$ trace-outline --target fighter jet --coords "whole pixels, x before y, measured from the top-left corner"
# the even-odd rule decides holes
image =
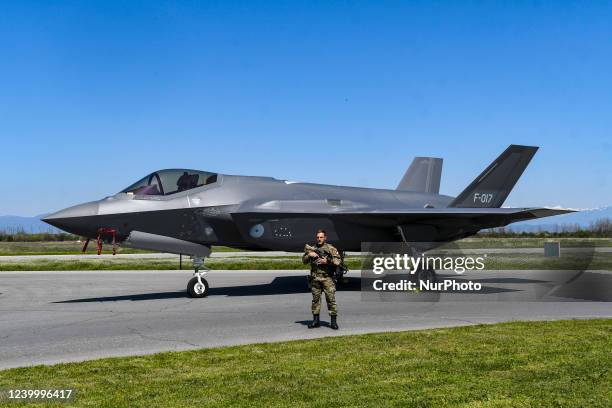
[[[341,186],[283,180],[267,177],[229,175],[197,170],[169,169],[154,172],[112,196],[68,208],[49,215],[43,221],[62,230],[97,241],[99,250],[103,242],[156,251],[193,256],[195,275],[188,283],[188,293],[194,297],[206,297],[209,285],[203,277],[202,260],[210,255],[212,245],[254,250],[301,251],[320,228],[327,231],[329,241],[342,251],[360,251],[363,242],[434,242],[445,243],[471,236],[483,229],[504,226],[514,222],[568,213],[572,210],[544,208],[500,208],[536,152],[538,147],[511,145],[456,197],[439,194],[442,158],[416,157],[395,190]]]

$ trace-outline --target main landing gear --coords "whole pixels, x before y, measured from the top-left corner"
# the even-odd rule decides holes
[[[189,280],[187,287],[187,291],[190,297],[195,298],[202,298],[207,296],[209,292],[209,286],[208,282],[204,278],[208,270],[204,269],[203,270],[204,260],[202,257],[193,256],[193,260],[194,272],[194,277]]]
[[[430,286],[433,285],[438,282],[438,278],[435,270],[430,268],[431,269],[422,269],[422,268],[416,271],[416,282],[427,282]]]

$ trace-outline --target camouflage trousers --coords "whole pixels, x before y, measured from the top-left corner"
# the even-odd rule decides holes
[[[312,303],[312,314],[316,315],[320,314],[321,304],[321,294],[324,292],[330,316],[337,316],[337,306],[335,298],[335,292],[336,290],[335,285],[331,277],[312,277],[311,281]]]

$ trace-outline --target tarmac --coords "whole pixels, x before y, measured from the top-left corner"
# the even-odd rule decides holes
[[[535,271],[506,271],[512,278],[487,280],[488,299],[478,301],[455,301],[454,295],[434,301],[418,302],[397,301],[392,297],[382,299],[371,293],[369,299],[361,290],[360,273],[351,271],[348,284],[337,292],[340,330],[334,331],[329,328],[325,305],[322,312],[323,327],[311,330],[305,328],[310,319],[310,295],[305,276],[307,271],[213,271],[207,277],[211,287],[208,298],[194,299],[187,297],[185,287],[192,274],[186,271],[84,271],[0,272],[0,368],[4,368],[77,361],[115,356],[141,355],[151,353],[263,342],[269,342],[374,332],[409,330],[520,320],[544,320],[612,317],[612,302],[587,302],[548,296],[547,301],[533,302],[531,294],[519,301],[507,301],[507,293],[531,293],[542,277]]]

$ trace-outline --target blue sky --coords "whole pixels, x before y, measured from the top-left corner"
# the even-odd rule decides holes
[[[542,146],[506,203],[513,206],[550,205],[583,208],[611,205],[612,193],[612,6],[603,2],[435,2],[153,2],[80,2],[22,1],[4,3],[0,15],[0,115],[2,194],[0,214],[36,215],[115,193],[154,169],[179,167],[334,184],[394,188],[415,154],[445,157],[441,191],[455,196],[510,143]]]

